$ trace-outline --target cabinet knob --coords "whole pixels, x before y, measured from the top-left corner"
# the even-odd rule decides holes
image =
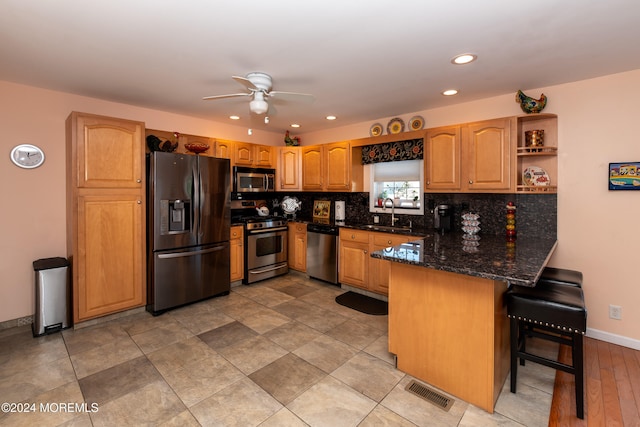
[[[141,204],[141,200],[137,200],[137,204]]]
[[[355,235],[352,234],[351,237],[353,239],[355,239]]]
[[[392,241],[390,240],[388,240],[388,244],[391,245],[392,243]]]
[[[430,181],[427,181],[426,184],[429,185],[430,185]]]
[[[469,184],[473,184],[473,181],[471,180],[469,180]]]
[[[137,183],[141,183],[141,179],[137,179],[136,181]]]
[[[364,254],[367,254],[369,252],[366,250],[364,250]]]

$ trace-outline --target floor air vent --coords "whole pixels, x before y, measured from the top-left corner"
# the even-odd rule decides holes
[[[446,397],[432,389],[413,380],[405,387],[405,390],[410,392],[415,395],[437,406],[448,412],[452,405],[453,407],[454,400],[450,398]]]

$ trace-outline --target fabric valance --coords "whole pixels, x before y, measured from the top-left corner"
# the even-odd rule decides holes
[[[368,164],[386,162],[423,159],[423,138],[414,139],[363,146],[362,153],[362,165]]]

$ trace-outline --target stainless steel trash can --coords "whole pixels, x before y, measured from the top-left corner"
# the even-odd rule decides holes
[[[71,292],[70,283],[69,262],[66,258],[57,257],[41,259],[32,262],[35,273],[35,312],[32,330],[34,337],[54,333],[72,326],[72,320],[70,308]]]

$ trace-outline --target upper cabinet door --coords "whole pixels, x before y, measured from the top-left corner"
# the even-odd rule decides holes
[[[95,188],[141,188],[143,181],[144,150],[143,146],[144,136],[144,123],[89,115],[77,115],[76,125],[77,139],[78,143],[76,147],[77,165],[77,179],[78,187]]]
[[[255,152],[254,157],[254,166],[264,168],[272,168],[274,163],[274,154],[273,156],[274,147],[270,146],[260,145],[256,145],[254,148]]]
[[[302,148],[302,186],[303,190],[323,190],[323,165],[322,146],[317,145],[315,146],[307,146]]]
[[[278,190],[301,190],[300,175],[301,151],[301,147],[292,147],[287,146],[279,149],[279,162],[277,172],[279,175],[279,182],[280,184]]]
[[[510,133],[511,122],[508,118],[470,124],[468,130],[468,142],[466,146],[466,162],[468,173],[468,190],[509,190],[511,186],[511,179],[512,153]]]
[[[351,186],[350,177],[350,167],[351,159],[349,142],[345,143],[340,143],[328,144],[324,146],[325,154],[325,168],[326,180],[325,189],[337,191],[349,191]]]
[[[461,190],[461,149],[462,145],[461,134],[461,127],[447,127],[434,129],[427,132],[425,138],[425,188],[429,190]]]
[[[234,162],[233,155],[233,142],[224,140],[216,140],[215,145],[215,157],[222,158],[230,159],[233,167]]]
[[[254,144],[241,142],[237,142],[234,144],[235,158],[235,164],[242,166],[253,166],[254,158]]]

